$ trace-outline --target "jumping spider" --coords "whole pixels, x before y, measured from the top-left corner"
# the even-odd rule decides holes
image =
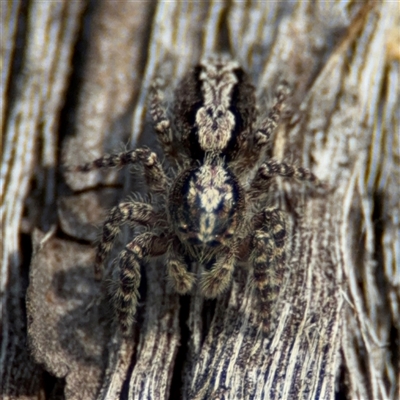
[[[250,82],[249,77],[237,62],[220,55],[204,60],[185,76],[176,90],[170,120],[162,103],[161,89],[156,83],[152,88],[150,109],[158,139],[169,166],[168,170],[160,161],[155,152],[145,147],[117,154],[104,156],[90,163],[71,168],[75,172],[86,172],[102,168],[119,167],[130,164],[142,165],[148,191],[156,202],[133,200],[122,203],[112,209],[103,226],[102,237],[97,249],[96,273],[101,276],[104,263],[123,224],[147,226],[145,233],[138,233],[119,256],[119,284],[113,299],[122,333],[130,332],[139,298],[140,266],[147,259],[163,255],[168,279],[179,294],[189,293],[197,277],[190,271],[192,262],[199,262],[203,268],[200,279],[200,290],[206,298],[214,298],[223,292],[230,283],[235,265],[251,262],[264,330],[271,331],[275,318],[273,310],[284,277],[286,234],[284,213],[275,207],[268,205],[267,197],[271,195],[271,180],[278,176],[312,182],[316,187],[322,184],[309,170],[266,158],[265,153],[271,135],[277,126],[289,92],[287,83],[281,82],[277,87],[273,106],[265,119],[258,120],[254,86]]]

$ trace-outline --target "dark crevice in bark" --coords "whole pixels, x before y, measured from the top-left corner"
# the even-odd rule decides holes
[[[70,75],[67,89],[64,98],[64,104],[61,110],[59,119],[58,150],[59,150],[58,159],[60,159],[60,153],[64,139],[68,136],[74,134],[74,128],[76,115],[75,111],[78,106],[81,93],[82,86],[84,82],[84,76],[85,66],[89,61],[87,55],[89,51],[90,41],[90,29],[91,23],[96,6],[98,6],[95,1],[89,1],[88,5],[82,14],[82,20],[79,25],[79,28],[71,62],[72,71]]]
[[[46,371],[43,371],[43,387],[45,395],[46,400],[64,400],[65,398],[64,392],[65,388],[65,378],[58,378],[54,376]]]
[[[349,373],[348,369],[346,367],[343,363],[343,361],[340,365],[339,370],[337,374],[337,376],[335,388],[335,400],[350,400],[349,395],[349,391],[347,377]],[[342,361],[343,359],[343,351],[342,353]]]
[[[190,336],[191,334],[187,324],[188,318],[189,318],[190,306],[189,296],[180,296],[179,300],[180,306],[179,318],[179,322],[181,337],[181,344],[175,359],[174,368],[171,381],[171,386],[169,398],[170,400],[182,398],[182,388],[184,377],[182,376],[182,372],[184,369],[185,362],[187,361],[187,356],[189,349],[188,344],[190,340]]]
[[[27,27],[29,15],[29,1],[25,0],[20,1],[20,8],[17,19],[18,19],[15,36],[14,51],[11,55],[11,66],[10,70],[9,81],[4,83],[6,84],[5,99],[7,99],[3,112],[3,120],[4,126],[1,127],[2,132],[5,132],[5,126],[8,120],[10,110],[14,109],[14,102],[19,100],[19,87],[24,77],[21,73],[23,70],[25,53],[26,49],[28,31]],[[3,141],[6,137],[4,134]]]

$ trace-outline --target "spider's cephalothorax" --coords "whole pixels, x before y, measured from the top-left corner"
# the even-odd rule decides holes
[[[208,154],[201,164],[184,170],[175,182],[169,195],[169,213],[172,225],[181,242],[189,249],[198,247],[204,250],[204,255],[207,259],[207,254],[211,254],[214,248],[228,245],[235,233],[239,230],[243,220],[244,198],[244,192],[235,176],[230,170],[222,158],[216,155]]]
[[[229,286],[235,265],[247,260],[253,267],[255,289],[258,295],[264,330],[270,332],[275,322],[274,306],[282,284],[285,268],[285,244],[286,234],[284,213],[276,208],[267,206],[266,200],[272,179],[277,176],[312,182],[316,187],[321,185],[317,178],[307,169],[265,158],[265,149],[278,122],[288,93],[287,83],[283,82],[277,86],[273,107],[264,119],[257,120],[255,91],[247,75],[237,62],[222,55],[207,59],[191,70],[182,80],[175,92],[175,100],[172,108],[173,118],[169,119],[162,103],[160,89],[155,85],[152,90],[150,109],[158,139],[164,154],[173,168],[164,168],[156,154],[146,147],[104,157],[87,164],[68,169],[75,172],[86,172],[97,168],[117,167],[129,164],[142,164],[149,193],[159,204],[131,200],[112,209],[104,224],[102,237],[97,249],[96,272],[101,275],[104,263],[123,224],[147,226],[147,230],[135,236],[119,256],[119,286],[114,296],[117,315],[122,332],[129,332],[136,311],[141,264],[151,257],[163,255],[167,277],[177,292],[183,294],[190,291],[196,280],[189,264],[196,262],[204,267],[198,282],[205,297],[215,298]]]

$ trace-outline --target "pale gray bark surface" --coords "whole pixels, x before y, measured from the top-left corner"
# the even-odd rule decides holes
[[[8,399],[145,399],[279,399],[294,398],[397,399],[400,395],[400,68],[400,10],[397,2],[154,2],[14,1],[1,3],[1,107],[1,304],[0,398]],[[93,280],[94,245],[101,223],[109,209],[138,188],[128,170],[75,176],[62,174],[61,165],[83,163],[109,152],[134,147],[139,143],[154,144],[154,134],[147,112],[148,89],[156,74],[162,74],[171,89],[187,69],[207,53],[227,51],[251,74],[264,110],[279,78],[286,78],[294,88],[291,119],[276,134],[272,156],[308,167],[331,188],[325,193],[317,193],[296,183],[279,181],[280,201],[290,218],[290,276],[279,300],[280,320],[272,340],[262,338],[250,270],[237,268],[231,289],[215,302],[204,301],[198,293],[179,298],[167,285],[161,259],[144,267],[138,321],[132,338],[122,340],[117,333],[108,299],[100,297],[107,287]],[[116,247],[114,257],[129,237],[127,230]]]

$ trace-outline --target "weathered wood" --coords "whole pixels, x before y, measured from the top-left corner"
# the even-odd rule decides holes
[[[21,2],[1,3],[2,45],[1,97],[2,103],[1,225],[1,315],[0,394],[3,399],[65,398],[140,399],[227,399],[334,398],[335,393],[350,399],[396,399],[400,393],[399,337],[400,327],[400,224],[400,77],[398,44],[400,17],[397,4],[392,2],[202,2]],[[90,174],[64,174],[60,165],[85,163],[107,152],[134,147],[139,143],[154,144],[154,133],[147,115],[148,88],[160,71],[167,87],[172,89],[184,72],[206,53],[228,51],[250,74],[265,107],[279,78],[286,78],[294,88],[290,119],[274,137],[273,156],[308,167],[331,188],[325,193],[315,193],[299,184],[279,181],[277,196],[290,217],[290,277],[279,301],[280,319],[272,341],[262,337],[249,268],[237,268],[231,289],[215,302],[204,301],[195,289],[191,296],[180,297],[167,286],[162,260],[146,265],[136,328],[131,339],[119,338],[107,297],[107,284],[94,281],[93,270],[94,252],[92,242],[107,210],[139,187],[128,171]],[[116,252],[126,243],[129,233],[125,231]],[[26,311],[24,305],[29,282]]]

